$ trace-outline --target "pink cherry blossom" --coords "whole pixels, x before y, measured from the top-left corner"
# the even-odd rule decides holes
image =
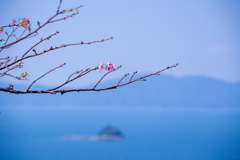
[[[11,24],[12,25],[14,25],[16,21],[15,20],[14,18]]]
[[[103,70],[101,69],[105,69],[105,64],[104,66],[103,62],[100,62],[100,65],[97,67],[100,68],[100,72]]]
[[[110,61],[109,61],[105,69],[109,71],[111,71],[115,69],[113,66],[115,64],[111,64]]]
[[[99,68],[101,73],[102,69],[106,70],[111,71],[115,69],[113,66],[115,64],[111,64],[110,60],[107,64],[108,65],[104,64],[102,63],[104,62],[100,62],[100,65],[96,67],[98,68],[95,69]]]

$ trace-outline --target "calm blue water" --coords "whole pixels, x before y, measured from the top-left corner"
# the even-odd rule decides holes
[[[171,159],[176,160],[180,159],[187,160],[227,160],[240,159],[240,111],[209,111],[168,110],[154,109],[77,109],[57,108],[53,109],[39,108],[0,108],[0,119],[10,119],[6,122],[0,122],[0,159],[3,160],[55,160],[53,159],[62,160],[160,160],[166,160]],[[72,134],[82,134],[93,135],[98,133],[98,131],[108,124],[114,125],[124,133],[126,139],[119,141],[112,141],[72,140],[62,140],[60,136]]]

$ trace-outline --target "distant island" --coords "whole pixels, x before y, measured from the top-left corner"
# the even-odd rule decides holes
[[[63,139],[81,140],[120,140],[124,138],[124,137],[121,131],[115,127],[109,125],[105,127],[99,131],[98,135],[79,135],[75,134],[67,135],[63,136]]]
[[[114,127],[109,125],[110,126],[107,126],[104,128],[99,132],[98,137],[101,139],[115,139],[113,140],[123,139],[123,135],[121,131]]]

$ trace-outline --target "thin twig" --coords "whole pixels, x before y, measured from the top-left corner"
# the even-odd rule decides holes
[[[27,29],[24,29],[24,30],[18,39],[20,39],[23,35]]]
[[[13,36],[16,40],[18,39],[14,33]]]
[[[72,76],[75,74],[79,74],[77,73],[82,72],[82,70],[75,72],[70,75],[66,82],[69,81],[69,80],[71,77]]]
[[[41,26],[39,20],[37,23],[40,28]]]
[[[130,74],[128,73],[126,74],[125,74],[117,84],[118,86],[122,80],[128,75]]]
[[[108,72],[103,76],[102,77],[92,89],[95,89],[97,86],[102,80],[106,75],[122,67],[123,66],[118,66],[117,68],[113,70]]]
[[[74,17],[72,16],[79,14],[77,13],[72,13],[71,15],[63,16],[65,17],[54,20],[53,20],[48,23],[58,22],[56,21],[64,20],[70,17]],[[79,6],[78,8],[82,7],[83,6]]]
[[[12,35],[18,28],[17,26],[15,30],[14,28],[10,35],[7,34],[7,32],[5,32],[8,36],[4,44],[4,47],[6,45],[9,39]],[[2,48],[0,47],[1,48],[0,51],[0,52],[4,49]]]
[[[0,77],[5,76],[9,76],[13,78],[15,78],[19,80],[21,80],[19,77],[11,75],[12,74],[6,74],[6,72],[2,73],[3,75]]]
[[[0,60],[7,59],[11,58],[9,57],[5,57],[7,58],[0,58]]]
[[[62,84],[52,89],[48,89],[51,91],[53,91],[54,89],[54,91],[59,88],[60,88],[65,85],[77,79],[78,78],[79,78],[85,75],[94,70],[96,69],[91,69],[91,71],[89,67],[88,69],[87,69],[80,74],[76,77],[70,80],[69,80]]]
[[[59,13],[60,5],[61,7],[62,0],[60,0],[59,7],[58,5],[57,11],[57,15]]]
[[[30,48],[28,51],[23,54],[22,58],[31,50],[39,44],[46,40],[49,40],[50,38],[60,32],[56,31],[54,34],[50,35],[46,38],[42,39],[41,37],[41,40]]]
[[[59,66],[49,71],[43,75],[41,76],[37,79],[33,81],[31,85],[27,88],[26,92],[28,92],[28,91],[34,83],[49,73],[55,70],[56,69],[57,69],[64,66],[66,63],[62,64]]]
[[[138,72],[136,70],[131,77],[129,81],[130,82],[135,74]]]

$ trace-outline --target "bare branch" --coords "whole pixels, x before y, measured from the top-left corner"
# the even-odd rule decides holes
[[[88,69],[87,69],[80,74],[76,77],[70,80],[69,80],[62,84],[57,87],[53,88],[53,89],[49,89],[49,91],[53,91],[54,90],[54,91],[59,88],[60,88],[65,85],[83,76],[89,73],[94,70],[96,69],[91,69],[91,71],[89,67]]]
[[[41,26],[39,20],[37,23],[40,28]]]
[[[18,39],[20,39],[23,35],[27,29],[24,29],[24,30]]]
[[[136,70],[131,77],[129,81],[130,82],[135,74],[138,72]]]
[[[1,77],[6,75],[7,76],[11,76],[9,77],[15,78],[19,80],[21,80],[19,77],[15,76],[14,76],[10,74],[3,73],[3,75],[1,75]]]
[[[64,66],[66,63],[62,64],[59,66],[49,71],[43,75],[41,76],[37,79],[33,81],[31,85],[27,88],[26,92],[28,92],[28,91],[34,83],[49,73],[59,68]]]
[[[17,26],[15,30],[14,28],[10,35],[7,34],[7,32],[5,32],[7,35],[8,36],[4,44],[5,45],[6,45],[9,39],[12,35],[18,28],[20,26]],[[0,51],[0,52],[4,49],[2,48],[0,47],[1,48]]]
[[[59,7],[58,5],[57,11],[57,15],[59,13],[60,5],[61,7],[62,0],[60,0]]]
[[[70,79],[72,75],[77,74],[80,72],[82,72],[82,70],[75,72],[70,75],[66,82],[70,80],[68,79]]]
[[[0,58],[0,60],[7,59],[11,58],[9,57],[5,57],[7,58]]]
[[[118,86],[122,80],[128,75],[130,74],[128,73],[126,74],[125,74],[117,84]]]
[[[18,39],[14,33],[13,36],[16,40]]]
[[[161,70],[152,74],[147,75],[134,80],[128,82],[120,85],[119,84],[112,86],[104,88],[96,89],[95,88],[107,74],[109,74],[111,71],[105,74],[98,82],[93,88],[87,89],[78,89],[60,90],[56,90],[59,88],[76,79],[84,75],[85,75],[94,70],[96,70],[95,68],[90,70],[88,69],[87,69],[79,75],[76,77],[68,81],[67,81],[61,85],[55,88],[42,91],[28,91],[30,90],[23,91],[19,91],[7,88],[0,88],[0,91],[8,92],[18,94],[35,93],[48,93],[53,94],[58,93],[58,92],[62,94],[67,92],[71,92],[88,91],[101,91],[113,89],[133,83],[137,81],[145,81],[147,77],[149,77],[155,75],[159,75],[159,73],[171,68],[175,67],[179,64],[178,63],[174,65],[173,65],[169,67],[169,66],[164,69]],[[119,65],[119,67],[114,70],[113,71],[121,67]]]
[[[50,38],[60,32],[57,31],[53,34],[48,36],[47,38],[43,39],[41,37],[41,40],[30,48],[28,51],[23,54],[22,58],[31,50],[39,44],[46,40],[49,40]],[[37,54],[36,51],[35,54]],[[34,49],[33,51],[35,51]]]
[[[51,23],[56,22],[61,20],[65,20],[70,17],[74,17],[73,16],[78,14],[78,12],[74,13],[70,14],[72,15],[68,15],[62,18],[55,20],[50,21],[49,23]]]

